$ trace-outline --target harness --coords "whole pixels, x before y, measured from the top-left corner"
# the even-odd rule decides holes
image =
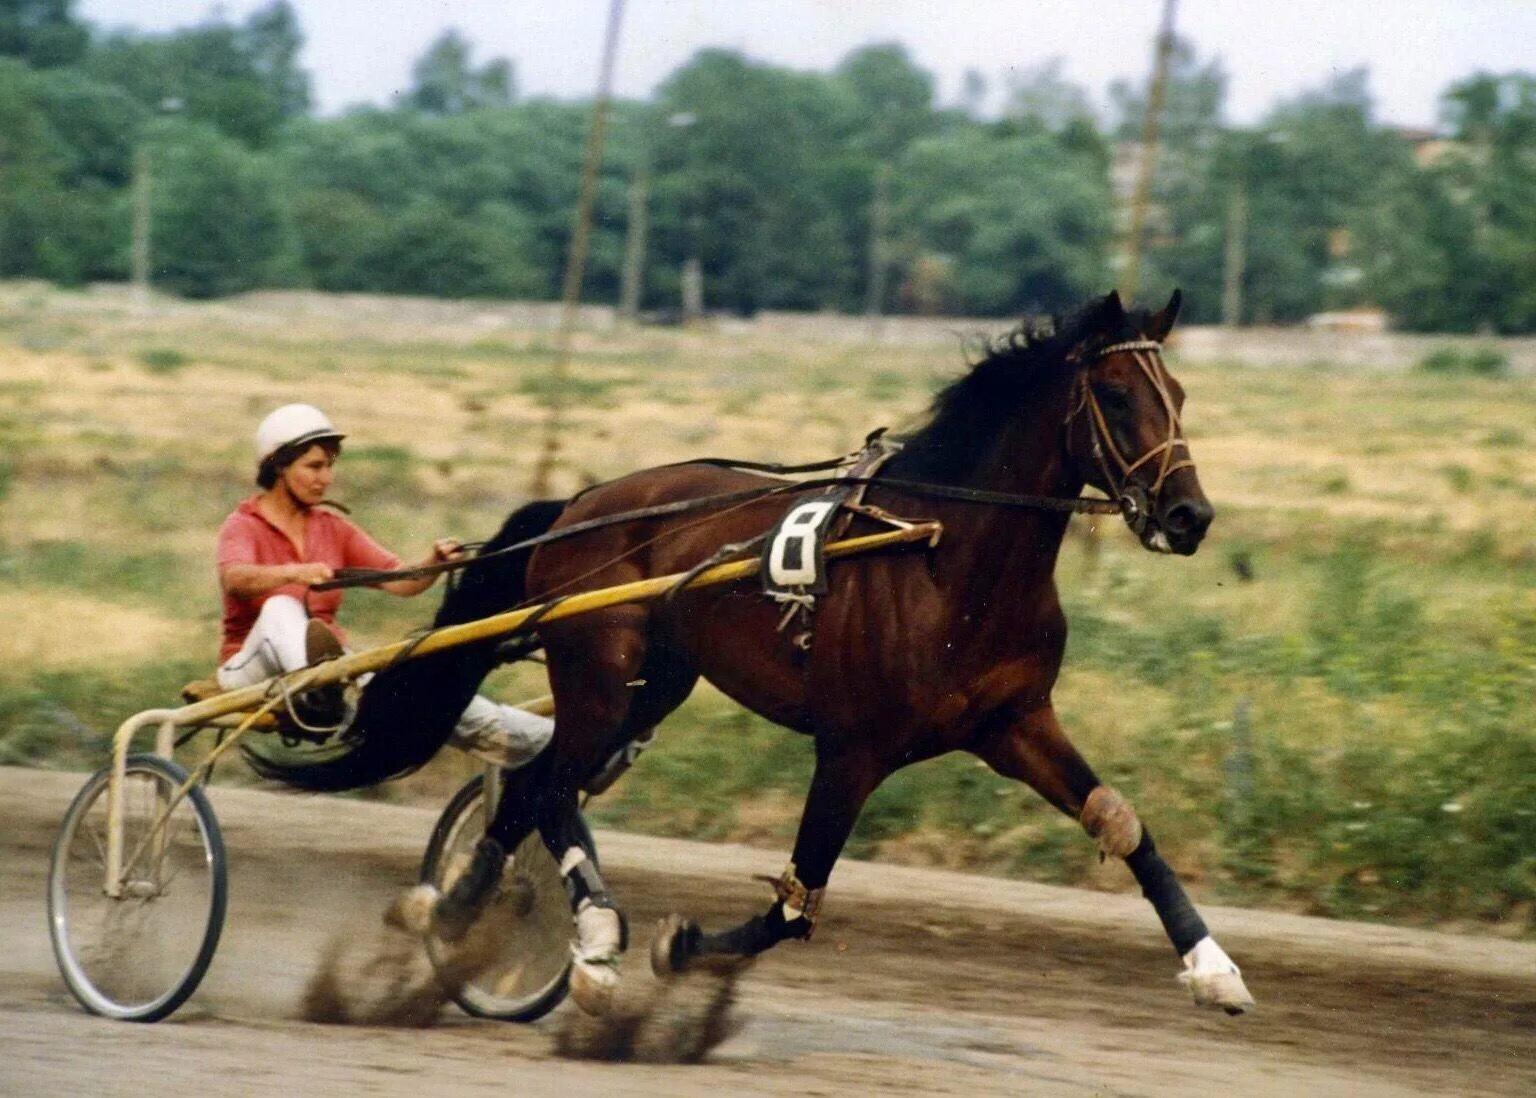
[[[1109,424],[1085,372],[1077,374],[1075,400],[1063,423],[1066,427],[1087,410],[1093,456],[1115,498],[1041,496],[878,476],[880,466],[898,451],[899,444],[883,438],[885,428],[872,432],[861,449],[840,457],[796,466],[710,457],[673,464],[697,464],[777,475],[844,469],[844,474],[796,480],[648,506],[585,520],[472,557],[394,570],[338,568],[333,579],[312,586],[318,591],[433,576],[616,525],[710,510],[722,510],[778,496],[817,490],[856,491],[840,508],[846,523],[856,512],[899,527],[910,523],[861,502],[863,488],[876,483],[886,490],[919,498],[1076,514],[1121,514],[1139,536],[1151,517],[1150,505],[1172,473],[1193,465],[1168,384],[1169,376],[1160,356],[1161,344],[1151,339],[1112,344],[1094,352],[1090,361],[1129,351],[1162,402],[1168,419],[1168,438],[1129,462],[1114,441]],[[727,545],[695,567],[695,572],[759,544],[767,534],[746,542]],[[1136,470],[1159,458],[1159,473],[1149,491],[1131,479]],[[1174,450],[1183,446],[1186,457],[1175,458]]]
[[[1092,358],[1097,360],[1116,353],[1129,352],[1163,404],[1168,424],[1168,437],[1132,461],[1127,461],[1115,442],[1106,417],[1085,372],[1079,373],[1075,383],[1079,393],[1076,403],[1063,422],[1067,427],[1086,409],[1090,415],[1090,435],[1093,456],[1112,491],[1129,526],[1139,537],[1151,517],[1151,503],[1158,498],[1167,479],[1174,472],[1194,465],[1187,442],[1182,436],[1181,418],[1168,386],[1171,379],[1161,357],[1161,344],[1154,340],[1137,340],[1112,344],[1097,351]],[[1144,488],[1132,479],[1135,470],[1159,458],[1158,474],[1150,488]],[[1185,457],[1176,459],[1174,453],[1179,446],[1184,449]]]

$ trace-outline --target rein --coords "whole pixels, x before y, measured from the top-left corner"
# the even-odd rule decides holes
[[[396,570],[349,568],[337,569],[333,579],[311,586],[317,591],[378,584],[399,579],[414,579],[457,570],[501,556],[530,549],[608,526],[680,514],[839,485],[877,486],[923,498],[1081,514],[1121,514],[1122,506],[1118,501],[1085,497],[1066,498],[1017,494],[884,477],[824,477],[671,502],[594,518],[524,540],[477,556]],[[747,468],[748,463],[731,463],[721,459],[709,459],[704,463]]]
[[[321,591],[433,576],[614,525],[736,505],[781,495],[837,486],[876,486],[921,498],[1078,514],[1121,514],[1138,533],[1149,517],[1148,498],[1155,499],[1169,474],[1194,464],[1189,458],[1174,460],[1173,453],[1178,446],[1189,447],[1181,435],[1180,419],[1166,383],[1166,368],[1161,365],[1161,344],[1153,339],[1116,343],[1096,351],[1093,360],[1129,351],[1161,399],[1169,421],[1169,437],[1133,461],[1127,461],[1113,441],[1108,422],[1085,374],[1080,375],[1082,397],[1063,422],[1070,424],[1085,408],[1089,410],[1093,453],[1116,497],[1112,499],[1028,495],[893,478],[865,476],[823,477],[670,502],[594,518],[552,531],[476,556],[395,570],[338,568],[332,579],[312,586],[312,590]],[[697,464],[775,474],[829,470],[849,463],[854,454],[801,465],[786,465],[708,457],[674,464]],[[1133,472],[1161,455],[1159,472],[1150,492],[1131,482]],[[866,448],[885,432],[882,427],[866,438]],[[1119,477],[1110,469],[1106,451],[1120,469]]]

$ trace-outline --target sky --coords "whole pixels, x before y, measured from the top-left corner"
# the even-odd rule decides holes
[[[642,98],[702,47],[724,47],[793,68],[825,70],[861,44],[901,41],[919,65],[936,75],[940,103],[955,102],[965,70],[975,67],[999,90],[1009,74],[1062,58],[1064,77],[1086,88],[1102,108],[1113,79],[1146,80],[1163,0],[627,0],[615,84],[620,96]],[[1434,126],[1440,92],[1472,71],[1530,69],[1536,37],[1536,2],[1521,0],[1180,0],[1176,26],[1203,58],[1220,57],[1228,74],[1227,119],[1240,125],[1258,121],[1275,105],[1354,67],[1368,66],[1379,120],[1398,125]],[[513,60],[520,94],[585,99],[595,88],[608,0],[293,0],[306,40],[303,62],[311,74],[317,108],[328,115],[360,102],[384,105],[408,84],[413,63],[442,30],[456,27],[473,43],[476,63],[500,56]],[[100,26],[160,32],[200,22],[217,10],[238,23],[268,0],[77,0],[76,14]]]

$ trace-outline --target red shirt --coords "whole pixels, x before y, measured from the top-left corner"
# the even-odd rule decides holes
[[[381,546],[353,522],[325,508],[311,508],[305,515],[305,551],[302,556],[293,542],[258,510],[258,495],[244,500],[226,519],[219,532],[217,544],[217,566],[220,572],[231,564],[271,565],[320,562],[335,568],[350,567],[397,569],[401,559]],[[252,598],[238,598],[224,593],[223,637],[219,659],[221,663],[240,649],[266,599],[277,594],[289,594],[304,602],[311,617],[322,619],[346,641],[334,618],[342,600],[342,590],[316,592],[301,584],[290,584]]]

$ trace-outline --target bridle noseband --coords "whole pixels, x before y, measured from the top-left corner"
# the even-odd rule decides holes
[[[1089,413],[1090,436],[1093,455],[1132,530],[1140,536],[1151,517],[1151,508],[1159,498],[1165,482],[1176,471],[1194,465],[1187,442],[1182,436],[1181,420],[1168,384],[1171,379],[1161,357],[1161,342],[1147,339],[1121,342],[1099,349],[1088,361],[1096,361],[1117,353],[1129,352],[1162,401],[1168,422],[1168,437],[1132,461],[1128,461],[1115,443],[1105,415],[1094,393],[1085,367],[1078,375],[1079,398],[1064,422],[1068,427],[1086,408]],[[1155,460],[1159,461],[1157,475],[1150,487],[1144,487],[1132,480],[1135,471]],[[1174,451],[1184,447],[1186,457],[1175,458]]]

